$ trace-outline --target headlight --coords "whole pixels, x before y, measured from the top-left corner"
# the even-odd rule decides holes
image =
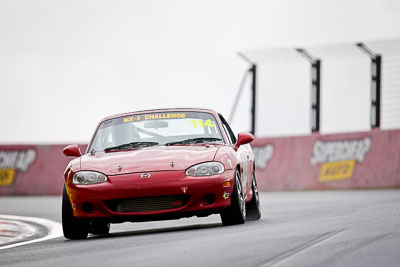
[[[219,174],[223,172],[224,172],[224,165],[219,162],[205,162],[207,163],[203,163],[192,166],[186,170],[186,175],[191,176],[206,176]]]
[[[74,184],[79,184],[77,185],[84,184],[93,184],[105,182],[107,181],[107,177],[103,174],[97,172],[87,171],[80,171],[76,173],[75,173],[72,180]]]

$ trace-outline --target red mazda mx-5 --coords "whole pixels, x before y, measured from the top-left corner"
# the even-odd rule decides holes
[[[65,182],[62,206],[62,221],[64,236],[69,239],[86,238],[88,234],[108,234],[111,223],[174,219],[193,216],[206,216],[216,213],[220,214],[223,225],[243,224],[246,220],[258,220],[261,216],[256,179],[254,173],[254,156],[249,143],[254,139],[250,133],[239,133],[237,139],[223,116],[214,111],[203,109],[162,109],[133,112],[109,117],[101,120],[85,154],[81,155],[78,145],[67,146],[63,152],[66,156],[77,157],[68,164],[64,174]]]

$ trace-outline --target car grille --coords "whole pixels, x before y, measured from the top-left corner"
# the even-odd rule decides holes
[[[167,196],[147,197],[136,198],[113,200],[105,201],[106,206],[110,209],[116,212],[135,212],[156,211],[174,209],[184,206],[189,200],[191,196],[185,195],[175,195],[171,196]]]

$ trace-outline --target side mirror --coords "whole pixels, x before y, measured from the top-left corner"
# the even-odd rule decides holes
[[[238,134],[238,139],[236,144],[234,148],[236,152],[240,145],[247,144],[253,141],[254,140],[254,136],[252,134],[248,133],[243,133],[243,132]]]
[[[81,156],[81,152],[78,146],[79,145],[69,145],[63,149],[63,154],[68,157],[79,157]]]

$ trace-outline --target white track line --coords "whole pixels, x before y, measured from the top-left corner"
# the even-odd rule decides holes
[[[47,219],[34,217],[17,216],[11,215],[0,215],[0,219],[4,219],[9,220],[30,222],[38,224],[43,226],[47,228],[48,232],[46,236],[40,238],[22,242],[17,243],[4,246],[0,246],[0,250],[5,249],[16,247],[24,245],[43,241],[51,239],[57,238],[63,235],[62,226],[61,224]]]

